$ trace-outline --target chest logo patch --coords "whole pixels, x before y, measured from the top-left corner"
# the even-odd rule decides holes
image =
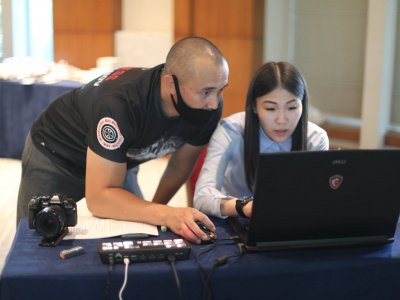
[[[117,123],[114,119],[107,117],[103,117],[99,122],[97,126],[97,138],[100,145],[104,148],[110,150],[114,150],[119,148],[123,142],[124,138],[121,133],[119,127]]]

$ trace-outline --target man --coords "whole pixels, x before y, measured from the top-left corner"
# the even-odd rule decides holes
[[[76,199],[86,198],[88,208],[95,216],[116,219],[137,221],[169,227],[172,231],[197,244],[208,237],[194,222],[201,221],[213,231],[214,226],[207,216],[190,207],[176,208],[165,205],[189,177],[203,148],[208,142],[221,116],[222,110],[222,93],[228,82],[229,69],[226,61],[219,49],[209,41],[200,37],[190,37],[177,42],[168,53],[165,64],[149,69],[122,68],[100,77],[82,87],[64,95],[51,104],[33,125],[24,150],[22,161],[22,177],[18,199],[17,222],[28,213],[28,201],[35,195],[47,195],[60,192]],[[137,166],[148,160],[163,156],[172,153],[167,167],[161,179],[152,202],[143,200],[136,178]]]

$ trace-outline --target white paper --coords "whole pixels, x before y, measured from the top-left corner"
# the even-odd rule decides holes
[[[143,233],[151,235],[158,236],[158,231],[156,226],[147,224],[145,223],[129,221],[124,221],[109,219],[98,218],[93,216],[87,207],[85,198],[77,202],[78,221],[76,227],[69,227],[69,233],[64,238],[65,240],[72,239],[92,239],[112,237],[125,234],[138,233]]]

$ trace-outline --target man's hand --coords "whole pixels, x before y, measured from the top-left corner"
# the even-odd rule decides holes
[[[199,244],[203,240],[207,240],[208,238],[207,234],[204,233],[195,222],[200,221],[206,225],[210,230],[215,232],[215,226],[208,217],[204,214],[193,208],[187,207],[182,207],[178,208],[166,206],[165,208],[169,210],[166,215],[166,225],[170,230],[188,240],[191,242]]]

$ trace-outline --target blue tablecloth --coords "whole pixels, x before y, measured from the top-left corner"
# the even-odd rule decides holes
[[[34,121],[47,106],[59,96],[69,91],[74,88],[82,85],[81,83],[72,81],[63,81],[53,84],[36,83],[28,85],[21,84],[20,82],[14,81],[0,80],[0,157],[14,158],[19,159],[21,158],[26,137]]]
[[[400,300],[400,234],[398,229],[395,242],[388,245],[369,247],[279,251],[259,253],[246,253],[239,258],[231,258],[226,264],[215,269],[210,280],[214,299],[333,299],[365,300],[370,299]],[[1,283],[1,299],[100,299],[104,298],[108,269],[108,265],[101,263],[96,247],[100,240],[85,240],[63,241],[61,245],[55,248],[45,248],[37,246],[41,238],[34,230],[28,230],[27,220],[23,219],[19,226],[2,274]],[[171,266],[166,262],[132,264],[129,268],[128,281],[124,294],[124,299],[179,299]],[[176,262],[177,272],[181,281],[183,295],[185,299],[204,299],[204,289],[195,257],[203,246],[193,245],[189,259]],[[222,241],[222,238],[234,234],[224,220],[215,220],[220,240],[215,248],[199,257],[201,264],[207,270],[211,269],[215,259],[223,255],[230,255],[237,253],[237,246],[230,241]],[[124,265],[115,265],[111,276],[110,299],[116,299],[124,277]],[[59,251],[81,244],[86,250],[86,254],[65,260],[59,259]],[[161,238],[172,237],[172,232],[161,233]]]

